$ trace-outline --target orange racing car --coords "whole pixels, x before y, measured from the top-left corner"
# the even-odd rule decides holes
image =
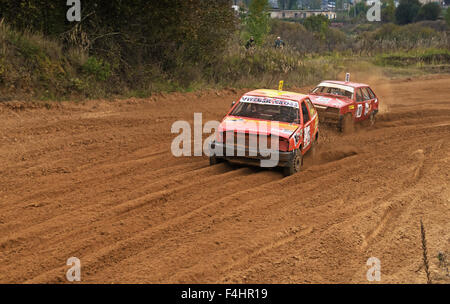
[[[215,140],[210,143],[210,164],[213,165],[224,160],[235,161],[241,161],[266,167],[282,167],[284,174],[288,176],[300,171],[303,161],[303,156],[317,143],[319,131],[318,122],[318,115],[310,99],[307,95],[291,92],[261,89],[245,93],[238,102],[233,104],[230,110],[221,122],[216,132]]]

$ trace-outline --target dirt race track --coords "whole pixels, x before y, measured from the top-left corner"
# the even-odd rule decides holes
[[[425,283],[420,233],[420,218],[424,221],[432,278],[435,283],[450,283],[450,278],[437,258],[439,252],[450,255],[450,75],[438,75],[412,79],[390,80],[370,80],[381,101],[381,111],[374,129],[361,128],[351,135],[342,135],[330,128],[322,126],[317,154],[306,158],[303,172],[284,179],[281,171],[223,164],[210,167],[206,157],[173,157],[170,151],[171,140],[178,134],[171,134],[171,124],[177,120],[193,121],[193,112],[203,112],[203,121],[221,119],[230,105],[243,91],[228,90],[181,94],[160,95],[144,100],[91,101],[83,103],[62,102],[49,109],[41,105],[13,102],[0,104],[0,283],[66,282],[67,258],[74,256],[81,260],[81,282],[149,283],[366,283],[367,259],[376,256],[381,262],[381,283]]]

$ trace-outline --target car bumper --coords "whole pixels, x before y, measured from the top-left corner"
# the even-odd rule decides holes
[[[341,128],[344,116],[344,115],[336,111],[325,111],[317,110],[317,111],[319,115],[319,119],[320,123],[328,124],[332,125],[336,125],[337,124]],[[378,109],[376,109],[372,111],[375,116],[378,113]]]
[[[344,115],[340,114],[340,110],[339,108],[327,107],[318,105],[314,105],[318,113],[319,121],[320,123],[331,124],[339,124],[342,120],[343,116]]]
[[[278,153],[278,162],[277,166],[283,167],[288,166],[290,161],[293,157],[293,152],[274,151],[270,151],[271,154],[261,153],[258,151],[247,148],[239,147],[234,146],[236,145],[227,145],[223,143],[219,143],[214,141],[210,145],[210,155],[214,155],[219,158],[227,159],[227,160],[246,163],[259,166],[262,160],[274,159],[273,153]]]

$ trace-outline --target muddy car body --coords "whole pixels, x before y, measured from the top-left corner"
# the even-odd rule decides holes
[[[321,123],[336,124],[341,131],[357,122],[368,120],[372,125],[375,119],[375,116],[378,112],[379,102],[378,98],[368,84],[340,81],[323,81],[312,90],[309,96],[320,116]]]
[[[283,167],[285,176],[299,171],[303,161],[303,155],[310,151],[317,141],[318,137],[318,114],[308,96],[297,93],[272,90],[256,90],[244,94],[237,103],[233,104],[230,110],[221,122],[216,132],[215,140],[210,144],[210,164],[212,165],[223,160],[246,162],[264,167]],[[272,156],[277,152],[276,162],[268,165],[263,164]]]

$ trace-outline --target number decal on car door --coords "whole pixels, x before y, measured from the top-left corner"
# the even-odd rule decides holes
[[[366,117],[370,109],[370,103],[366,102],[365,105],[365,109],[364,114]]]
[[[363,105],[362,104],[358,104],[357,107],[356,118],[357,118],[361,117],[363,108]]]
[[[304,142],[303,146],[305,147],[309,146],[310,142],[310,126],[309,124],[306,128],[305,126],[304,133]]]

